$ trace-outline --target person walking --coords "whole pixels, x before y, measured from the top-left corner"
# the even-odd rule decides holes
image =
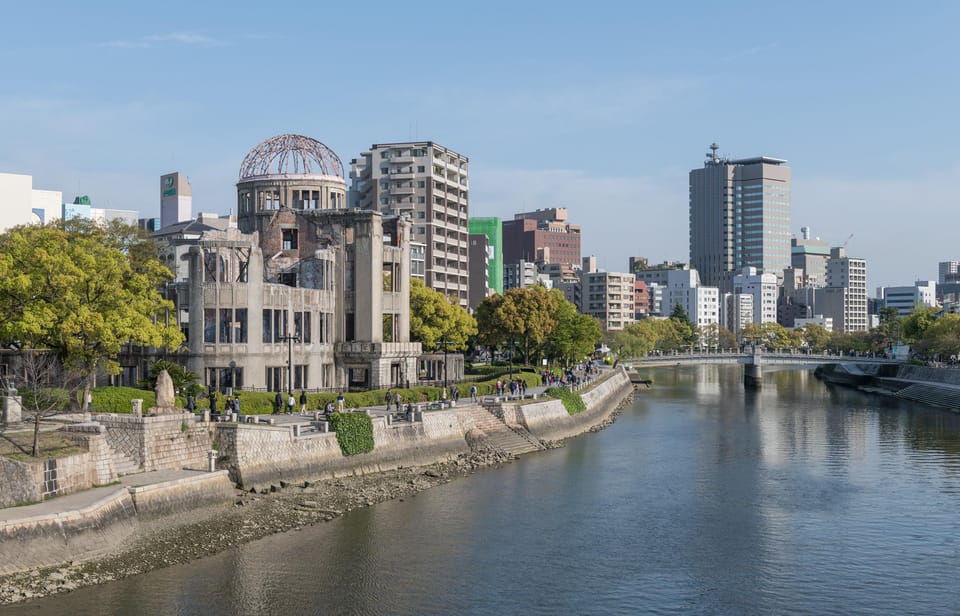
[[[390,389],[388,387],[385,394],[386,412],[390,413],[393,397]]]
[[[194,413],[196,409],[196,402],[194,396],[188,393],[186,401],[186,410],[192,413]]]
[[[277,390],[274,400],[274,410],[273,414],[278,414],[282,411],[283,401],[281,393]]]
[[[398,391],[394,394],[395,412],[400,414],[401,410],[401,397]]]
[[[473,402],[476,403],[478,400],[477,393],[477,389],[476,385],[471,385],[470,392],[471,397]]]
[[[294,396],[291,391],[289,394],[288,392],[287,407],[287,414],[292,415],[295,405],[295,400]]]
[[[307,406],[307,396],[304,390],[302,390],[300,396],[299,400],[300,404],[300,415],[303,416],[306,414]]]
[[[337,411],[339,412],[343,412],[344,410],[344,397],[342,393],[343,392],[339,393],[338,392],[337,401]]]

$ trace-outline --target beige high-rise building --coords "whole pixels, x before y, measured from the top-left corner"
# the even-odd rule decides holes
[[[426,245],[424,278],[426,286],[442,292],[466,308],[469,296],[469,278],[468,179],[469,159],[433,141],[376,144],[351,162],[351,185],[348,201],[350,207],[408,216],[412,219],[412,240]]]
[[[595,271],[589,272],[585,270],[582,274],[581,285],[582,285],[581,312],[599,319],[606,331],[620,331],[627,325],[635,321],[634,301],[635,285],[635,278],[633,274]]]
[[[869,329],[866,272],[866,263],[864,259],[847,257],[843,247],[831,248],[830,258],[827,262],[826,273],[826,288],[817,289],[815,295],[815,314],[821,314],[833,319],[834,330],[847,332],[862,331]]]

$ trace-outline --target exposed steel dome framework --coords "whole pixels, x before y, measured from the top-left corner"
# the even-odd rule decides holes
[[[285,134],[265,140],[249,151],[241,165],[239,176],[241,180],[254,177],[278,174],[317,174],[343,177],[343,164],[334,151],[321,142],[306,136],[291,134]]]

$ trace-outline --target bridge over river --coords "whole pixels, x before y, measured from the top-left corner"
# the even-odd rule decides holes
[[[679,352],[636,359],[625,362],[634,380],[638,379],[634,368],[641,367],[718,364],[744,364],[744,384],[748,386],[760,387],[764,368],[774,370],[796,368],[811,368],[826,364],[862,365],[867,364],[897,364],[903,362],[882,357],[867,357],[826,353],[820,354],[785,351],[767,351],[758,349],[752,352]]]

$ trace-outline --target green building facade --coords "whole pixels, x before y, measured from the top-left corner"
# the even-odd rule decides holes
[[[499,294],[503,294],[503,246],[501,218],[496,217],[469,218],[468,227],[470,234],[482,234],[486,236],[492,255],[488,255],[488,273],[489,287]]]

